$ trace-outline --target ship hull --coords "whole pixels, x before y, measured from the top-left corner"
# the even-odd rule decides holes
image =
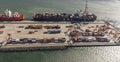
[[[19,14],[15,17],[6,17],[2,15],[4,14],[0,14],[0,21],[20,21],[24,20],[24,16],[21,14]]]
[[[91,15],[83,16],[79,16],[75,14],[72,18],[71,15],[72,14],[59,15],[48,15],[50,16],[41,14],[35,14],[37,15],[33,16],[33,20],[38,21],[82,21],[80,22],[84,21],[91,22],[89,21],[94,21],[98,18],[97,17],[96,15]]]
[[[63,18],[59,19],[47,19],[37,18],[33,18],[34,21],[82,21],[80,22],[85,21],[86,21],[90,22],[91,20],[91,22],[97,20],[95,19],[85,19],[87,20],[81,19],[61,19]]]

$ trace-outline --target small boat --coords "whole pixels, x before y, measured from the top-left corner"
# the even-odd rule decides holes
[[[6,9],[4,13],[5,14],[0,14],[0,21],[21,21],[25,18],[24,17],[23,15],[18,13],[19,12],[14,12],[12,15],[12,12],[8,9]]]

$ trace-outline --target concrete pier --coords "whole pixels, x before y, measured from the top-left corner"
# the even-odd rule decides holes
[[[50,44],[46,43],[42,44],[44,43],[40,44],[42,43],[34,43],[32,44],[8,44],[4,46],[2,46],[0,47],[0,51],[25,51],[38,50],[52,50],[65,49],[66,48],[66,44],[62,43],[48,43]]]
[[[18,51],[28,51],[41,50],[61,50],[72,47],[89,47],[102,46],[120,46],[120,43],[116,43],[104,42],[81,42],[77,43],[70,44],[66,43],[42,43],[44,44],[40,43],[28,44],[8,44],[4,46],[1,46],[0,48],[0,52],[3,52],[1,51],[5,52]]]
[[[93,22],[93,23],[91,22],[84,25],[85,24],[80,24],[82,25],[78,27],[82,29],[77,29],[77,25],[76,27],[75,24],[71,24],[71,22],[49,22],[51,23],[45,22],[38,22],[28,21],[24,21],[19,22],[17,21],[12,22],[0,22],[0,26],[4,25],[6,27],[4,28],[0,28],[0,30],[1,30],[5,31],[1,34],[0,35],[0,42],[6,41],[5,39],[7,34],[10,33],[13,39],[26,38],[43,38],[41,39],[48,38],[46,39],[53,38],[64,38],[67,40],[63,43],[33,43],[17,44],[8,44],[0,47],[0,51],[22,51],[37,50],[52,50],[61,49],[65,49],[69,47],[81,47],[88,46],[86,47],[93,46],[120,46],[120,44],[118,40],[117,42],[113,40],[114,41],[110,42],[112,41],[106,42],[107,41],[103,42],[94,41],[90,42],[83,42],[85,41],[79,42],[74,42],[73,40],[73,43],[70,43],[69,39],[70,40],[69,34],[64,34],[66,33],[64,32],[68,33],[67,32],[69,28],[66,28],[66,26],[73,26],[73,27],[69,29],[73,30],[75,29],[80,31],[81,30],[85,31],[87,29],[91,29],[89,30],[94,31],[94,29],[97,25],[102,26],[106,24],[103,22]],[[28,26],[29,25],[40,25],[44,26],[48,25],[52,26],[53,25],[58,25],[60,26],[62,31],[60,32],[62,33],[54,34],[44,34],[44,32],[48,29],[43,28],[41,29],[26,29],[24,28]],[[111,31],[114,33],[116,33],[116,31],[119,35],[119,31],[112,26],[110,24],[109,29],[107,34]],[[29,31],[31,31],[32,30],[32,31],[36,30],[38,31],[33,34],[28,34]],[[91,38],[93,38],[90,36],[85,36],[79,35],[81,36],[77,36],[82,38],[84,37]],[[102,37],[106,37],[107,36],[107,38],[113,38],[113,36],[107,35],[105,34],[106,35]],[[22,28],[17,28],[20,26],[25,26]],[[19,34],[18,31],[21,31]],[[96,36],[92,36],[94,37]]]

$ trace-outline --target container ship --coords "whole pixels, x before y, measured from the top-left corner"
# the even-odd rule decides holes
[[[96,20],[97,18],[97,16],[96,15],[92,13],[88,13],[87,8],[88,10],[87,2],[89,1],[86,0],[86,6],[84,11],[80,10],[77,10],[77,12],[72,14],[64,13],[53,13],[55,12],[51,13],[47,13],[49,12],[43,13],[38,13],[34,14],[33,19],[33,20],[40,21],[77,21],[81,22],[84,21],[91,22]]]
[[[98,17],[94,14],[81,14],[80,12],[78,13],[71,14],[63,13],[43,13],[45,14],[38,13],[33,16],[34,21],[35,20],[42,21],[89,21],[87,22],[91,21],[95,21],[97,18]]]
[[[25,18],[24,17],[23,15],[18,13],[19,12],[14,12],[12,15],[12,12],[8,9],[6,9],[4,13],[5,14],[0,14],[0,21],[21,21]]]

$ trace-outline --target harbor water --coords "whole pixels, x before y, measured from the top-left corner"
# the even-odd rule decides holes
[[[120,46],[104,46],[100,47],[96,46],[98,47],[74,47],[63,50],[59,50],[45,51],[34,51],[28,52],[30,51],[22,52],[0,52],[0,62],[119,62],[120,60]],[[42,12],[40,13],[47,12],[60,12],[73,13],[77,12],[75,11],[79,9],[82,10],[84,10],[85,4],[85,0],[1,0],[0,3],[0,13],[4,12],[5,9],[10,9],[14,12],[17,11],[25,15],[26,19],[32,19],[32,15],[36,12]],[[87,0],[89,1],[88,6],[89,7],[88,10],[89,12],[94,13],[98,16],[98,20],[104,20],[108,21],[112,23],[119,29],[120,27],[119,22],[120,24],[120,0]]]

